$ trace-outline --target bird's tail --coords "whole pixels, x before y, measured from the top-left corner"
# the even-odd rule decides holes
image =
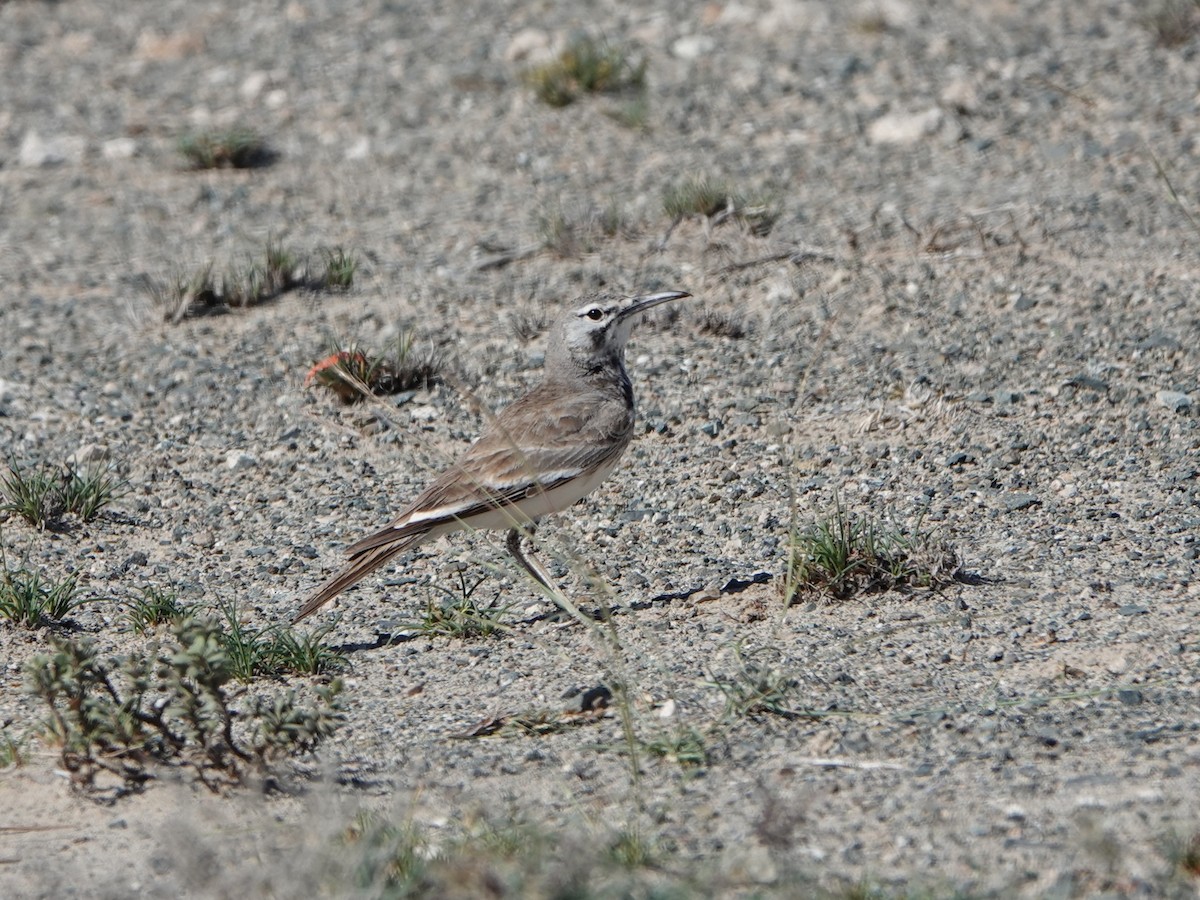
[[[299,611],[292,620],[293,625],[313,613],[344,590],[374,571],[396,555],[419,544],[429,533],[419,532],[405,537],[392,543],[382,544],[353,555],[345,566],[307,597]]]

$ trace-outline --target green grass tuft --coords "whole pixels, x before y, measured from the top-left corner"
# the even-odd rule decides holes
[[[221,604],[219,608],[224,627],[218,629],[232,677],[240,681],[248,682],[259,676],[274,676],[286,674],[311,675],[325,674],[341,670],[346,664],[345,656],[322,643],[333,627],[333,623],[311,632],[301,634],[287,627],[273,626],[255,629],[244,622],[235,605]]]
[[[176,591],[150,586],[141,589],[139,598],[132,601],[126,612],[126,621],[131,631],[140,634],[145,634],[160,626],[168,624],[175,625],[194,611],[191,606],[181,603]]]
[[[6,561],[0,560],[0,618],[22,627],[35,628],[64,621],[82,603],[77,598],[77,579],[72,575],[57,581],[46,581],[38,571],[25,569],[10,569]]]
[[[756,719],[764,715],[773,715],[791,719],[806,715],[805,711],[795,708],[793,699],[800,686],[799,681],[783,669],[762,660],[763,652],[745,654],[739,646],[735,652],[736,668],[733,672],[714,675],[709,684],[721,692],[725,701],[724,716],[730,720],[745,718]]]
[[[788,604],[795,602],[801,594],[815,594],[829,599],[842,600],[862,592],[878,592],[896,589],[934,589],[952,583],[961,574],[961,561],[952,547],[922,529],[920,521],[909,531],[880,521],[859,519],[846,512],[839,501],[831,516],[791,535],[786,586]]]
[[[345,291],[351,287],[359,264],[357,256],[341,247],[328,247],[318,250],[322,260],[322,270],[315,280],[315,284],[327,290]]]
[[[639,92],[644,89],[646,66],[645,60],[635,62],[627,49],[585,36],[575,39],[555,60],[525,72],[525,79],[540,100],[551,107],[564,107],[576,101],[582,95],[594,93],[615,94]]]
[[[458,582],[456,589],[449,589],[438,585],[436,589],[444,595],[444,599],[428,598],[422,618],[408,627],[423,635],[450,637],[463,640],[486,637],[504,628],[503,619],[511,607],[497,605],[498,598],[494,598],[489,605],[481,605],[474,597],[474,593],[486,579],[486,574],[469,585],[465,566],[459,566],[455,572]]]
[[[722,180],[705,175],[692,176],[668,186],[663,195],[663,210],[667,216],[676,221],[694,215],[699,215],[717,222],[733,219],[740,221],[755,235],[764,236],[771,231],[780,214],[777,203],[766,197],[748,195]]]
[[[260,135],[251,129],[239,125],[228,129],[186,134],[180,139],[178,145],[179,152],[184,156],[191,168],[198,170],[225,168],[249,169],[268,165],[275,159],[275,154]]]
[[[23,468],[10,461],[8,473],[0,478],[0,493],[3,499],[0,511],[15,513],[39,529],[43,529],[60,517],[65,510],[61,489],[61,475],[58,470],[45,464],[38,465],[30,469]]]

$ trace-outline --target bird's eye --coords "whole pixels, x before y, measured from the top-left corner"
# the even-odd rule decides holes
[[[603,316],[603,311],[599,308],[593,307],[587,311],[586,316],[590,319],[594,321],[600,320]]]

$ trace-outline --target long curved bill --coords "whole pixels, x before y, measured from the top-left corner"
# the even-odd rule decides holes
[[[666,291],[632,297],[626,301],[627,305],[618,313],[618,319],[624,319],[653,307],[667,302],[692,296],[689,292],[682,291]]]

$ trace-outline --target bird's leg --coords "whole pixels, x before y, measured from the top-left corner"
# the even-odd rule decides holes
[[[527,535],[532,538],[534,531],[534,526],[530,525],[525,528],[514,528],[508,531],[506,542],[506,548],[512,557],[520,564],[522,568],[543,586],[548,591],[557,594],[558,592],[553,586],[551,577],[533,554],[531,545],[529,556],[522,552],[521,545],[521,538]]]

